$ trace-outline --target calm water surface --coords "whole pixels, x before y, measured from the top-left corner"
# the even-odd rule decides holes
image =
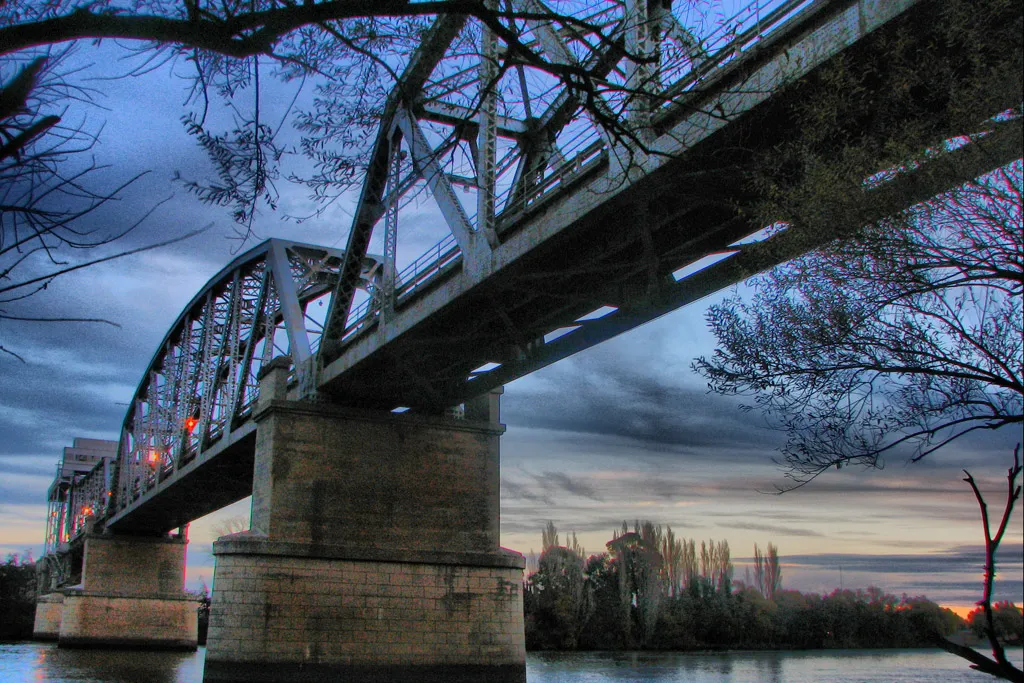
[[[867,650],[861,651],[734,653],[709,655],[664,653],[531,653],[526,661],[529,683],[785,683],[991,683],[994,678],[969,670],[964,660],[937,650]],[[170,653],[99,650],[61,650],[51,643],[0,644],[0,683],[23,683],[41,681],[59,683],[200,683],[205,649],[192,653]],[[1024,654],[1019,647],[1007,653],[1020,666]]]

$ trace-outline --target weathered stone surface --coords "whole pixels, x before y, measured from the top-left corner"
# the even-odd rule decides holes
[[[185,538],[173,537],[167,538],[89,534],[85,538],[82,588],[65,591],[59,627],[58,645],[62,647],[134,647],[194,650],[197,646],[197,606],[195,600],[184,594]]]
[[[498,438],[502,429],[490,423],[461,421],[332,409],[310,404],[277,401],[260,418],[257,436],[251,528],[276,541],[293,541],[317,546],[338,545],[386,548],[485,552],[498,549],[499,495]]]
[[[65,598],[58,645],[62,647],[137,647],[151,649],[170,649],[193,650],[197,648],[197,614],[195,601],[182,595],[179,599],[126,597],[93,595],[71,591]]]
[[[309,403],[266,400],[259,408],[251,531],[221,538],[213,545],[216,559],[205,680],[444,681],[526,681],[521,584],[523,557],[499,547],[499,425],[496,398],[474,406],[475,421],[363,412]]]
[[[33,638],[37,640],[57,640],[60,632],[64,598],[64,593],[49,593],[40,596],[37,600],[33,631]]]
[[[89,534],[85,540],[83,572],[83,587],[85,592],[109,595],[182,598],[185,575],[185,539],[176,537],[156,538],[132,536]]]
[[[329,666],[451,666],[455,668],[477,665],[521,667],[525,660],[520,566],[491,567],[348,560],[234,552],[229,555],[218,549],[206,663],[221,661]],[[521,558],[508,552],[507,564],[521,564]]]

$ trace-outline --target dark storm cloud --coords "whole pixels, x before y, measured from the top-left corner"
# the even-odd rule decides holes
[[[0,455],[48,455],[55,463],[63,446],[70,445],[70,437],[109,432],[109,438],[115,438],[126,408],[116,405],[109,388],[120,380],[116,366],[101,366],[79,361],[70,354],[47,362],[30,358],[28,363],[5,361],[0,385]],[[123,393],[131,392],[126,385],[120,385]]]
[[[45,477],[49,477],[53,475],[55,470],[54,467],[55,457],[52,462],[45,461],[21,459],[16,461],[8,459],[0,459],[0,475],[19,475]]]
[[[521,508],[517,506],[514,513],[503,510],[501,525],[503,533],[525,533],[534,534],[539,538],[546,523],[549,519],[554,522],[560,533],[574,533],[581,534],[597,532],[605,532],[610,541],[613,530],[619,529],[624,521],[621,515],[595,517],[592,512],[581,508],[560,505],[555,508],[548,506],[541,506]],[[590,552],[603,552],[604,548],[586,548]],[[673,524],[673,530],[678,530],[686,527]],[[625,520],[631,525],[633,520]]]
[[[541,490],[531,484],[513,481],[503,477],[501,480],[501,497],[504,499],[510,499],[519,502],[525,501],[538,502],[542,503],[548,506],[554,505],[554,501]]]
[[[551,489],[560,490],[570,494],[591,499],[600,501],[601,497],[592,486],[588,485],[584,479],[579,477],[574,477],[564,473],[548,471],[542,474],[540,480]]]
[[[502,497],[518,501],[538,502],[548,506],[554,505],[556,501],[564,501],[567,495],[601,501],[598,491],[586,481],[586,475],[570,475],[566,473],[549,471],[537,474],[519,470],[520,479],[513,479],[509,477],[501,477]]]
[[[675,385],[661,378],[642,375],[644,368],[635,368],[637,374],[621,373],[618,369],[595,367],[583,360],[574,367],[552,370],[552,385],[508,392],[503,403],[509,425],[626,438],[655,446],[682,445],[692,448],[713,448],[717,449],[762,447],[777,440],[777,436],[765,429],[752,428],[750,419],[738,410],[734,402],[687,387]]]
[[[923,581],[917,578],[914,582],[914,589],[925,594],[942,590],[957,590],[974,597],[980,597],[982,586],[981,581],[977,578],[973,580],[963,579],[944,581]],[[997,578],[994,583],[994,593],[999,596],[1021,595],[1022,589],[1020,580],[1005,580]],[[1020,596],[1014,601],[1019,602]]]

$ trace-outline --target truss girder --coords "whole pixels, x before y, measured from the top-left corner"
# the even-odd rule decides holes
[[[420,47],[414,54],[388,99],[371,153],[370,161],[357,204],[349,234],[341,274],[332,297],[324,328],[320,364],[331,361],[339,354],[354,296],[362,281],[360,275],[374,226],[384,213],[384,191],[388,176],[391,144],[395,115],[399,108],[415,100],[449,45],[465,24],[466,17],[461,15],[441,15],[425,36]]]
[[[663,54],[656,46],[666,38],[685,45],[687,54],[699,54],[702,41],[660,3],[647,18],[646,0],[630,0],[626,10],[620,2],[605,0],[588,4],[587,29],[577,22],[561,20],[542,0],[511,0],[505,5],[489,0],[486,7],[524,16],[506,25],[519,33],[517,47],[499,45],[498,37],[486,22],[476,22],[478,46],[475,66],[455,58],[446,72],[443,66],[466,23],[466,17],[441,15],[411,57],[388,98],[373,147],[348,238],[346,258],[328,316],[317,371],[337,359],[355,328],[383,330],[391,322],[376,321],[377,307],[353,311],[354,292],[361,284],[359,269],[375,227],[413,183],[390,183],[395,128],[401,131],[402,143],[409,148],[417,174],[424,179],[460,249],[463,269],[479,275],[489,268],[490,252],[499,247],[501,217],[523,211],[556,186],[567,186],[571,176],[591,168],[598,155],[607,160],[619,137],[601,124],[622,114],[622,106],[603,101],[599,88],[585,91],[562,82],[553,94],[530,89],[549,87],[527,79],[526,68],[541,74],[544,61],[554,67],[572,67],[588,74],[588,83],[598,86],[626,60],[645,74],[662,72],[648,61]],[[473,169],[469,174],[452,169],[460,140],[472,147]],[[509,111],[501,94],[512,85],[502,81],[512,64],[521,102]],[[469,216],[451,188],[455,182],[475,192],[476,214]],[[590,133],[573,132],[564,142],[559,140],[585,102]],[[447,139],[435,147],[429,143],[419,121],[445,127]],[[516,64],[517,51],[526,46],[540,62]],[[509,153],[498,153],[498,138],[515,143]],[[643,99],[647,119],[656,98]],[[644,76],[643,87],[653,89],[655,80]],[[635,150],[615,154],[636,159]],[[639,30],[647,37],[638,42],[632,34]],[[475,93],[468,106],[466,88]],[[643,14],[639,25],[630,12]]]
[[[607,76],[650,85],[653,102],[670,96],[678,101],[641,108],[659,144],[677,141],[676,130],[692,136],[661,169],[625,183],[608,161],[609,147],[591,128],[581,133],[596,139],[572,148],[562,142],[579,107],[578,94],[567,89],[548,97],[530,97],[526,76],[519,78],[527,111],[518,124],[489,106],[446,110],[473,117],[463,126],[444,120],[451,129],[438,145],[427,136],[444,102],[423,103],[435,69],[465,22],[463,17],[442,17],[428,34],[387,103],[345,252],[289,242],[268,241],[231,263],[196,296],[174,324],[146,372],[124,421],[119,458],[111,471],[88,476],[69,491],[67,513],[56,510],[53,538],[75,527],[86,509],[120,515],[142,504],[248,426],[258,396],[257,373],[278,354],[291,353],[300,397],[318,389],[340,402],[385,409],[404,405],[427,411],[441,410],[636,326],[809,248],[807,242],[778,235],[763,243],[736,247],[735,241],[757,230],[734,207],[750,199],[743,181],[718,169],[734,169],[751,159],[750,144],[765,152],[772,144],[756,128],[767,122],[785,133],[791,125],[762,92],[742,104],[755,114],[730,128],[706,125],[709,111],[760,68],[774,78],[791,63],[788,30],[801,42],[839,14],[856,14],[858,3],[787,0],[751,27],[715,39],[682,34],[677,18],[633,0],[605,17],[611,30],[585,61],[577,58],[579,35],[536,21],[528,29],[544,54],[586,65]],[[419,182],[428,186],[452,233],[400,273],[396,259],[402,196]],[[949,153],[969,179],[1021,156],[1020,120],[994,124],[981,153],[969,145]],[[880,191],[912,202],[948,189],[924,169],[902,175]],[[510,166],[508,154],[519,156],[514,182],[501,189],[522,201],[486,206],[489,187]],[[476,225],[453,193],[450,177],[479,189]],[[683,264],[717,252],[729,257],[695,275],[674,276]],[[667,35],[682,49],[691,67],[679,70],[656,44]],[[449,166],[451,152],[464,142],[474,148],[472,173]],[[802,75],[860,38],[852,34],[824,46]],[[366,254],[372,231],[384,217],[385,256]],[[502,135],[517,146],[500,159],[485,147]],[[327,304],[326,318],[313,320],[308,305],[318,299]],[[353,310],[353,296],[359,287],[370,292],[368,302]],[[887,21],[918,2],[901,0],[899,9],[886,6]],[[493,62],[468,69],[487,82]],[[618,101],[616,115],[636,112],[627,101]],[[495,241],[483,240],[482,226],[493,223]],[[694,83],[726,90],[694,93]],[[770,46],[774,56],[750,50],[751,45]],[[512,7],[539,7],[537,0],[521,0]],[[685,187],[679,178],[701,178],[696,187]],[[474,270],[487,256],[494,271]],[[495,56],[485,34],[481,54]],[[630,29],[629,21],[640,22],[647,34]],[[630,71],[630,54],[642,69]]]
[[[118,459],[102,463],[71,486],[66,498],[68,511],[55,510],[53,540],[72,538],[84,529],[89,518],[102,519],[126,511],[141,499],[153,496],[183,468],[203,459],[206,452],[249,420],[259,392],[257,379],[260,369],[278,355],[290,355],[296,380],[300,383],[319,339],[321,325],[309,309],[310,303],[330,295],[336,284],[345,253],[339,250],[281,240],[269,240],[236,259],[211,280],[187,306],[166,335],[137,390],[123,424]]]

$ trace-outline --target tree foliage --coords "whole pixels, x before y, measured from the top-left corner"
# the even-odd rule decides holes
[[[15,553],[8,555],[4,563],[0,565],[0,641],[29,639],[32,635],[35,611],[36,585],[36,568],[30,552],[22,556]]]
[[[1010,645],[1020,645],[1024,639],[1024,610],[1010,601],[999,601],[992,605],[993,626],[997,639]],[[971,611],[968,615],[967,620],[971,629],[977,637],[987,639],[989,627],[987,614],[983,608],[979,607]]]
[[[773,600],[782,586],[782,571],[778,556],[778,549],[774,544],[768,543],[765,551],[761,551],[757,544],[754,545],[755,573],[755,587],[766,599]]]
[[[943,2],[938,37],[924,43],[909,30],[886,38],[856,72],[842,59],[827,67],[789,111],[804,134],[784,142],[763,159],[757,184],[760,220],[818,249],[753,279],[750,300],[735,296],[708,311],[708,322],[719,341],[715,354],[694,363],[716,392],[746,396],[789,436],[782,458],[797,486],[828,468],[853,462],[877,466],[890,451],[919,458],[968,433],[1022,424],[1022,357],[1024,265],[1021,223],[1022,167],[1018,161],[930,200],[892,190],[911,172],[955,179],[962,170],[947,152],[972,140],[984,155],[996,136],[988,132],[1006,122],[1019,138],[1022,58],[1020,5],[1003,1],[990,3]],[[964,132],[964,138],[945,141],[936,123]],[[881,83],[897,96],[881,100],[873,87]],[[966,86],[951,86],[963,74],[971,74]],[[929,54],[923,69],[911,56]],[[919,140],[932,138],[934,147],[922,150]],[[980,35],[1003,37],[986,45]],[[1005,67],[1008,78],[993,75]]]
[[[867,226],[854,237],[795,260],[753,281],[755,294],[748,303],[737,296],[709,309],[708,320],[720,343],[713,357],[695,363],[714,391],[750,396],[790,437],[782,453],[791,475],[800,483],[831,466],[854,462],[876,465],[888,451],[910,452],[915,460],[970,432],[1021,424],[1024,419],[1024,308],[1024,239],[1021,228],[1022,173],[1016,165],[962,187],[898,217]]]
[[[670,530],[645,520],[614,531],[606,553],[594,554],[584,561],[582,547],[549,546],[537,572],[527,577],[524,595],[527,648],[563,650],[586,649],[614,650],[629,649],[699,650],[712,649],[797,649],[931,646],[938,635],[950,635],[963,626],[963,619],[921,596],[892,596],[875,587],[862,591],[838,590],[823,596],[778,588],[770,600],[756,587],[737,582],[726,587],[713,577],[732,574],[731,563],[719,549],[729,547],[725,542],[704,542],[706,566],[700,567],[700,550],[692,573],[685,570],[676,575],[689,576],[673,591],[669,559],[657,548],[665,549]],[[680,547],[696,547],[693,540],[675,539]],[[585,596],[586,610],[578,610],[579,595]],[[728,565],[715,568],[715,555]],[[544,534],[550,539],[554,525],[550,523]],[[769,543],[774,558],[778,561],[777,548]]]
[[[49,317],[24,308],[22,302],[48,287],[58,277],[77,270],[166,244],[174,239],[140,248],[99,253],[94,252],[119,240],[140,225],[154,209],[122,224],[108,228],[86,220],[115,199],[145,173],[111,181],[112,171],[90,157],[100,131],[68,113],[69,103],[91,103],[92,91],[71,83],[70,48],[48,50],[44,55],[20,54],[0,61],[0,321],[24,322],[110,322],[91,318]],[[0,352],[20,358],[16,353],[0,344]]]
[[[429,27],[442,16],[474,19],[447,47],[442,66],[423,92],[399,93],[417,107],[443,97],[457,103],[458,137],[464,134],[489,96],[497,97],[502,114],[529,119],[547,106],[550,93],[564,86],[572,92],[570,118],[581,109],[612,136],[647,151],[644,137],[624,114],[640,98],[651,99],[649,91],[659,75],[628,79],[614,66],[625,57],[642,64],[651,61],[651,56],[631,53],[624,41],[624,31],[614,29],[608,18],[622,7],[594,0],[505,3],[476,0],[357,2],[331,0],[297,3],[270,0],[214,2],[168,0],[34,3],[30,0],[13,0],[0,9],[0,58],[22,55],[69,41],[114,39],[142,58],[141,72],[169,62],[192,84],[192,98],[182,122],[218,167],[217,181],[181,179],[203,201],[231,208],[237,221],[250,225],[259,200],[275,206],[280,160],[293,146],[280,141],[285,122],[291,122],[303,135],[297,149],[313,163],[313,173],[289,174],[288,179],[307,185],[317,199],[330,200],[361,182],[380,119],[392,103],[388,97],[418,49],[423,49]],[[669,19],[669,8],[652,8],[651,30],[665,41],[659,51],[692,60],[701,49],[696,39]],[[273,80],[294,86],[296,91],[313,90],[302,107],[293,101],[279,120],[266,114],[266,85]],[[502,45],[488,76],[479,74],[481,32],[489,31]],[[527,27],[548,24],[568,45],[553,52]],[[229,104],[234,116],[224,132],[211,104],[219,100]],[[695,21],[704,24],[706,12],[693,2]],[[534,84],[533,104],[524,89],[528,80]]]
[[[537,118],[553,104],[554,131],[581,117],[594,124],[628,156],[646,151],[647,140],[627,116],[639,99],[653,108],[649,91],[659,78],[650,55],[630,52],[626,33],[651,31],[659,41],[658,54],[693,65],[701,50],[698,40],[672,18],[671,7],[639,3],[641,18],[626,20],[622,5],[598,0],[495,2],[488,0],[366,1],[196,0],[58,1],[13,0],[0,4],[0,200],[4,205],[0,253],[0,304],[22,301],[63,273],[98,262],[90,256],[69,259],[68,252],[105,246],[126,234],[137,222],[87,234],[82,219],[111,202],[139,177],[116,180],[90,157],[102,127],[86,126],[79,112],[97,93],[81,68],[93,47],[105,41],[127,58],[120,72],[103,69],[102,79],[124,77],[165,68],[192,87],[180,119],[214,165],[213,178],[178,176],[178,182],[201,201],[230,210],[242,240],[252,235],[254,217],[265,207],[277,208],[283,182],[299,183],[318,202],[316,212],[363,182],[381,119],[401,105],[418,116],[433,103],[443,105],[427,128],[432,146],[463,161],[469,172],[448,162],[445,173],[473,188],[479,112],[492,108],[516,123],[512,137],[536,154],[521,176],[544,175],[542,156],[562,159],[550,132],[533,135]],[[31,273],[23,280],[10,280],[15,265]],[[501,44],[492,53],[481,46],[492,38]],[[705,13],[694,11],[695,24],[707,24]],[[9,319],[24,319],[27,315],[1,311]],[[417,63],[410,78],[400,76]]]
[[[983,597],[978,603],[981,618],[976,614],[969,615],[972,627],[986,637],[991,647],[992,659],[975,650],[949,641],[938,636],[936,642],[940,647],[969,661],[973,668],[1003,679],[1020,683],[1024,683],[1024,672],[1008,659],[1003,644],[1007,640],[1014,642],[1021,640],[1022,629],[1012,602],[993,606],[992,599],[994,581],[996,574],[996,555],[1016,503],[1021,498],[1022,488],[1016,481],[1022,471],[1020,460],[1020,444],[1014,449],[1013,464],[1007,471],[1007,490],[1003,513],[994,531],[991,526],[987,503],[971,474],[964,469],[965,481],[970,486],[979,505],[985,541],[985,555]]]

